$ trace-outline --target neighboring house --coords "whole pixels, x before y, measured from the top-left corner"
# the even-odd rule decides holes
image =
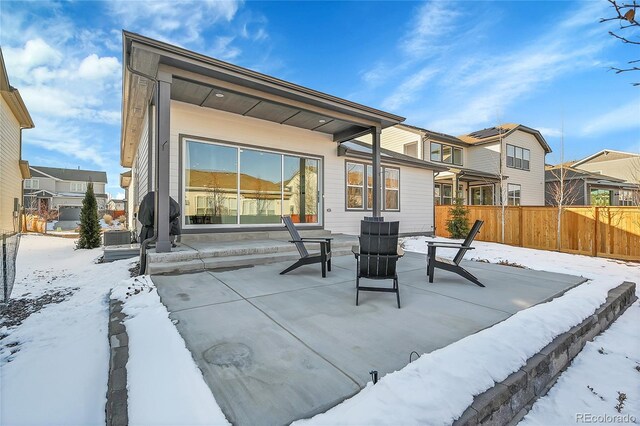
[[[544,176],[545,156],[551,149],[539,131],[519,124],[504,124],[457,137],[403,124],[382,130],[382,147],[446,167],[447,171],[436,174],[435,180],[434,195],[436,204],[451,204],[455,199],[457,186],[457,196],[462,198],[465,203],[471,205],[499,205],[503,193],[509,205],[544,205],[545,197]],[[366,141],[366,137],[360,138]]]
[[[103,171],[96,171],[35,166],[30,166],[31,178],[24,181],[24,205],[26,210],[46,216],[53,211],[57,211],[59,221],[65,221],[74,222],[79,220],[82,203],[88,183],[92,182],[99,210],[105,210],[108,197],[106,193],[107,174]]]
[[[110,199],[106,204],[106,209],[112,211],[125,211],[126,209],[126,200],[122,199]]]
[[[168,195],[181,204],[182,234],[282,230],[279,215],[289,213],[301,229],[326,229],[335,232],[358,234],[363,216],[382,215],[388,220],[399,220],[401,233],[428,233],[433,231],[433,174],[446,169],[431,163],[380,151],[380,130],[402,122],[404,118],[316,91],[135,34],[124,32],[123,104],[121,151],[121,165],[132,170],[121,175],[121,185],[126,188],[132,216],[147,191],[156,190],[160,198],[158,219],[168,216]],[[169,251],[168,225],[158,229],[157,251]],[[363,146],[351,141],[364,133],[375,133],[373,144]],[[380,164],[380,175],[371,174],[371,164]]]
[[[0,232],[19,232],[19,213],[21,209],[22,191],[22,180],[30,177],[28,163],[22,159],[22,130],[33,128],[34,124],[18,90],[10,85],[1,49],[0,52],[0,194]]]
[[[638,205],[638,193],[637,186],[614,177],[588,171],[565,165],[546,166],[546,205],[558,205],[561,199],[563,205],[602,205],[623,206]],[[564,180],[564,186],[559,183]]]

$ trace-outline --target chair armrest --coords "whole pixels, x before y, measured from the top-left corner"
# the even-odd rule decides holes
[[[462,244],[450,243],[428,243],[428,247],[432,247],[451,248],[462,248],[470,250],[475,248],[471,246],[466,246]]]
[[[322,237],[302,237],[301,240],[306,241],[319,240],[330,241],[334,239],[331,237],[326,237],[328,238]]]
[[[290,241],[288,242],[301,242],[305,243],[309,242],[310,243],[317,243],[326,244],[330,243],[330,240],[321,239],[301,238],[300,240],[296,240]]]

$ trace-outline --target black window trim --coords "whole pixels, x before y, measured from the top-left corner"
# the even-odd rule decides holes
[[[510,144],[506,144],[505,157],[505,163],[506,167],[526,171],[530,171],[530,162],[531,150],[526,148],[522,148],[522,147]],[[513,147],[514,154],[511,158],[508,153],[509,147]],[[522,151],[522,156],[518,159],[517,153],[518,149]],[[516,167],[516,159],[520,160],[521,167]],[[525,160],[525,153],[527,151],[529,159]],[[509,163],[509,158],[513,159],[510,166]],[[527,166],[525,169],[525,161],[527,162]]]
[[[429,161],[434,161],[440,163],[449,165],[462,166],[464,165],[464,159],[463,161],[464,153],[464,149],[460,147],[455,146],[436,141],[428,140],[424,142],[429,142]],[[439,159],[432,159],[432,145],[437,143],[440,147],[439,152]],[[445,148],[451,148],[450,162],[443,161],[443,152]],[[460,151],[460,163],[455,163],[455,152],[456,150]],[[423,157],[425,150],[423,145],[423,147]]]
[[[345,197],[344,195],[345,203],[345,211],[349,212],[354,211],[368,212],[373,210],[372,208],[368,208],[368,167],[372,167],[372,164],[367,162],[345,159],[345,164],[344,168],[345,172],[344,179]],[[364,177],[363,208],[349,208],[348,204],[347,181],[348,165],[350,163],[364,165]],[[383,176],[386,169],[393,169],[398,171],[398,186],[397,190],[398,194],[398,209],[386,209],[386,198],[385,194],[386,188],[385,180],[383,177],[382,185],[382,202],[381,211],[390,212],[401,212],[401,168],[397,167],[382,165]]]

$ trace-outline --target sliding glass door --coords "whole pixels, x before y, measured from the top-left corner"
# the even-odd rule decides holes
[[[282,214],[290,215],[295,223],[319,224],[319,188],[321,159],[217,143],[185,140],[183,162],[184,214],[185,218],[184,225],[240,225],[244,226],[278,224]]]

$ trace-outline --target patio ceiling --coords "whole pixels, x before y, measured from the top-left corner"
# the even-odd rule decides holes
[[[123,36],[123,96],[121,150],[121,165],[127,167],[131,166],[142,130],[145,112],[153,94],[157,79],[161,76],[168,77],[171,84],[171,99],[192,104],[332,135],[334,141],[341,142],[370,132],[372,128],[382,129],[405,121],[402,117],[320,92],[152,39],[124,31]]]

